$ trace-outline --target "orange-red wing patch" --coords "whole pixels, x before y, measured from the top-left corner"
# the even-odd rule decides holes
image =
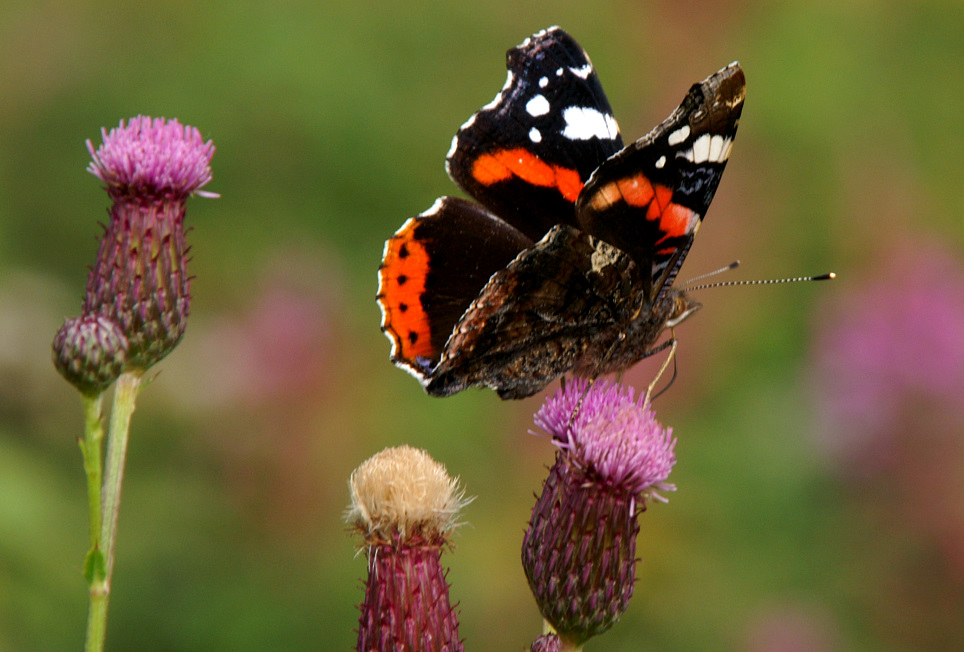
[[[664,209],[660,219],[660,230],[665,234],[662,239],[685,236],[693,232],[695,226],[700,217],[692,210],[679,204],[671,203]]]
[[[382,266],[379,270],[379,288],[377,299],[382,312],[382,329],[392,340],[392,359],[400,359],[415,365],[418,357],[437,359],[439,352],[433,349],[431,342],[431,331],[429,321],[422,304],[422,296],[425,291],[429,260],[425,246],[412,236],[417,223],[413,217],[386,243]]]
[[[685,236],[692,232],[699,217],[693,210],[672,201],[673,189],[664,185],[652,184],[645,174],[641,173],[611,182],[599,188],[590,199],[591,206],[596,210],[601,212],[622,201],[630,206],[646,210],[646,219],[657,223],[662,235],[657,244],[669,238]]]
[[[691,233],[699,217],[693,210],[672,201],[673,190],[666,186],[656,184],[653,188],[654,197],[647,211],[646,219],[650,221],[658,221],[659,229],[663,235],[655,244],[659,244],[670,238],[686,236]]]
[[[479,156],[474,162],[472,168],[472,177],[482,185],[489,186],[515,177],[537,186],[556,188],[569,202],[575,202],[584,184],[576,170],[547,163],[523,148],[498,150]]]
[[[641,173],[632,177],[620,179],[617,183],[621,196],[629,205],[637,207],[644,207],[652,202],[654,195],[654,190],[653,186],[647,177]]]

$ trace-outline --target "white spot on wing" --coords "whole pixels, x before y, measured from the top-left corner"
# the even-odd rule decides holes
[[[548,100],[542,94],[537,94],[526,103],[526,110],[532,117],[538,117],[549,113],[550,107]]]
[[[574,75],[584,80],[586,80],[593,70],[591,63],[587,63],[581,67],[577,68],[571,67],[569,69]]]
[[[534,143],[538,143],[542,141],[542,136],[540,132],[537,128],[533,127],[529,132],[529,136],[530,140]]]
[[[709,160],[711,134],[705,134],[701,136],[694,142],[692,152],[693,157],[691,160],[695,163],[701,163]]]
[[[721,158],[724,146],[724,137],[719,135],[713,135],[710,141],[709,158],[710,161],[718,162],[722,160]]]
[[[602,113],[596,109],[589,107],[567,107],[562,114],[567,124],[561,135],[571,140],[588,140],[594,137],[606,140],[612,140],[616,138],[619,132],[618,127],[612,115]]]
[[[655,167],[658,169],[662,169],[665,165],[666,161],[666,157],[664,156],[660,156],[660,157],[655,163]]]
[[[540,88],[546,88],[548,84],[548,78],[544,76],[539,79],[538,84]]]
[[[722,154],[722,160],[728,160],[732,147],[732,143],[733,143],[732,139],[726,139]]]
[[[562,67],[558,67],[555,73],[557,77],[558,76],[561,76],[563,73],[563,69]]]
[[[668,143],[670,146],[674,146],[686,140],[690,134],[690,127],[687,125],[684,126],[670,134],[668,138]]]

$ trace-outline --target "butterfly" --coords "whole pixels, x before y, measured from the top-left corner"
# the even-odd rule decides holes
[[[660,338],[700,307],[674,281],[718,187],[732,147],[744,101],[746,77],[736,62],[692,86],[678,108],[649,134],[626,146],[589,56],[569,34],[555,26],[535,34],[507,53],[508,79],[496,98],[467,120],[455,136],[445,164],[450,177],[475,201],[444,195],[428,210],[407,220],[385,244],[377,294],[382,329],[392,343],[391,361],[415,376],[429,395],[447,396],[473,386],[491,387],[505,400],[531,396],[565,373],[588,377],[622,371],[676,342]]]

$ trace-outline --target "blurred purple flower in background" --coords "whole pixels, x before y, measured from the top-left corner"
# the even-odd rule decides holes
[[[850,597],[854,607],[872,614],[889,640],[902,649],[959,649],[964,638],[960,616],[964,607],[964,365],[964,264],[945,247],[908,238],[879,257],[865,281],[841,287],[846,293],[820,315],[813,374],[817,411],[814,435],[821,452],[832,462],[840,486],[836,495],[849,527],[838,532],[836,543],[850,586],[861,588]]]
[[[964,266],[940,245],[904,246],[879,257],[884,266],[873,268],[873,276],[858,285],[844,286],[838,301],[820,316],[814,379],[820,413],[817,434],[822,450],[848,467],[848,473],[872,472],[888,465],[895,454],[896,439],[908,428],[925,436],[929,426],[961,428],[964,424],[960,402],[964,396]]]

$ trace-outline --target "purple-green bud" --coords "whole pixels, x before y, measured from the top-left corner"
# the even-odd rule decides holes
[[[128,342],[120,328],[106,317],[88,315],[67,320],[55,336],[53,343],[53,361],[60,374],[84,394],[95,395],[104,391],[122,372],[127,359]]]
[[[575,643],[581,643],[609,629],[624,613],[633,594],[636,562],[635,551],[639,523],[636,517],[636,505],[630,493],[599,486],[588,477],[569,466],[563,454],[559,454],[534,508],[523,542],[522,561],[530,587],[544,617],[562,637]]]
[[[638,515],[645,510],[645,499],[665,500],[656,492],[676,489],[665,481],[675,461],[671,431],[657,423],[650,407],[634,399],[632,390],[602,381],[588,387],[577,379],[551,397],[535,416],[536,424],[549,433],[560,450],[533,511],[523,542],[522,559],[528,582],[542,614],[566,645],[577,646],[610,628],[624,614],[634,590],[636,562],[636,537],[639,531]]]
[[[87,144],[93,158],[88,170],[103,180],[114,203],[98,252],[97,259],[89,275],[83,313],[104,316],[115,322],[123,331],[129,342],[127,369],[147,369],[171,352],[185,332],[190,302],[184,223],[186,198],[211,180],[210,162],[214,149],[210,141],[204,142],[196,128],[184,126],[177,122],[140,116],[108,132],[103,130],[103,144],[95,151],[91,142]]]

